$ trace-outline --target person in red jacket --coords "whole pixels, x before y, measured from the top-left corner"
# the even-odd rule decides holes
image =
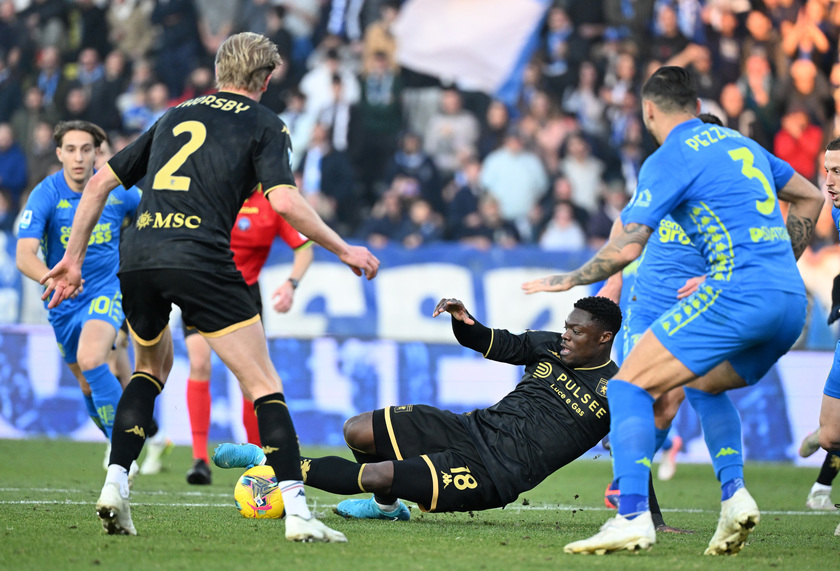
[[[272,306],[275,311],[285,313],[291,308],[295,289],[313,260],[312,242],[292,228],[290,224],[273,210],[268,199],[258,190],[242,205],[231,233],[231,247],[236,265],[250,289],[258,308],[262,314],[262,302],[258,280],[259,274],[265,263],[275,238],[280,237],[294,252],[294,259],[289,278],[272,293]],[[211,348],[204,338],[196,329],[184,324],[184,335],[190,363],[190,370],[187,385],[187,401],[192,435],[193,463],[186,476],[188,484],[209,485],[212,481],[207,448],[210,422],[211,398],[209,381],[211,373]],[[243,397],[243,421],[249,443],[260,445],[258,425],[252,402]]]
[[[796,172],[812,182],[816,182],[817,164],[817,157],[821,153],[823,145],[823,133],[821,128],[813,123],[809,118],[808,112],[800,107],[794,106],[789,109],[781,119],[781,128],[774,138],[773,154],[789,163]]]

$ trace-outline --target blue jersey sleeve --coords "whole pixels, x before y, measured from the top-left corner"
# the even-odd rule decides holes
[[[646,160],[640,171],[637,187],[632,199],[621,213],[621,219],[624,225],[632,223],[638,223],[656,229],[663,218],[671,212],[680,201],[684,190],[690,181],[685,180],[686,174],[681,157],[672,157],[664,153],[657,151]]]
[[[43,239],[46,233],[46,229],[55,206],[52,199],[51,192],[42,183],[34,188],[29,197],[25,208],[20,219],[18,229],[18,238],[34,238]]]
[[[793,176],[795,171],[787,162],[777,157],[762,147],[761,148],[769,162],[775,186],[777,192],[787,184]]]
[[[127,197],[124,201],[125,205],[125,213],[133,218],[140,201],[141,195],[140,191],[135,185],[126,190]]]

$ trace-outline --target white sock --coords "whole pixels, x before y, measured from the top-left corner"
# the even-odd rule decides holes
[[[391,504],[383,504],[377,501],[374,496],[374,501],[379,508],[385,512],[393,512],[399,508],[399,500],[397,500]]]
[[[818,483],[815,482],[812,487],[811,489],[811,493],[813,493],[819,491],[825,491],[829,492],[833,489],[831,485],[825,485]]]
[[[284,503],[284,508],[287,515],[295,515],[307,520],[312,517],[311,511],[307,507],[303,481],[292,481],[288,480],[277,483],[280,488]]]
[[[118,483],[120,494],[125,498],[129,498],[130,490],[128,480],[128,471],[120,465],[114,464],[109,465],[106,477],[106,483]]]

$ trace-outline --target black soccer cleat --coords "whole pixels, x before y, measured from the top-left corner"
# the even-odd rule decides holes
[[[212,474],[208,465],[203,459],[195,459],[191,468],[187,473],[186,478],[187,482],[192,485],[210,485],[212,482]]]

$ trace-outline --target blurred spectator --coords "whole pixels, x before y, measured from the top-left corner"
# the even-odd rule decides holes
[[[339,53],[337,49],[329,49],[325,55],[324,59],[302,77],[299,88],[307,97],[307,111],[318,113],[325,108],[333,103],[333,79],[335,75],[341,79],[343,103],[352,104],[358,102],[360,95],[360,86],[355,74],[346,66],[342,64]]]
[[[606,104],[599,96],[600,84],[600,79],[598,71],[594,64],[588,61],[583,61],[579,68],[577,84],[573,87],[568,88],[563,94],[562,105],[564,111],[575,116],[580,127],[588,135],[597,137],[603,135],[606,130],[605,120]]]
[[[790,77],[780,84],[779,96],[781,103],[779,111],[785,113],[790,109],[797,108],[809,110],[819,124],[825,124],[833,114],[834,105],[831,91],[827,80],[811,60],[801,59],[795,61],[790,68]]]
[[[55,46],[47,46],[41,50],[37,61],[38,73],[36,81],[38,86],[43,94],[45,105],[59,112],[63,109],[67,92],[70,86],[70,82],[63,74],[62,63],[59,51]]]
[[[63,45],[66,37],[66,17],[68,7],[64,0],[31,0],[27,8],[20,12],[20,17],[25,23],[36,43],[42,46],[50,46],[55,47]]]
[[[515,223],[520,233],[531,230],[527,218],[531,211],[548,189],[548,179],[544,167],[537,156],[524,148],[521,134],[517,128],[511,128],[508,132],[503,146],[487,156],[482,167],[481,184],[493,196],[498,200],[501,215],[504,219]]]
[[[498,100],[493,100],[489,104],[484,121],[480,124],[480,132],[477,151],[479,158],[483,160],[488,154],[499,147],[503,143],[505,135],[510,125],[510,116],[507,106],[502,102]]]
[[[479,125],[477,119],[470,113],[462,108],[461,95],[455,87],[448,87],[441,91],[439,112],[432,117],[426,129],[424,136],[424,144],[425,150],[431,157],[437,167],[447,180],[458,167],[459,152],[474,152],[478,141],[479,131]]]
[[[408,207],[408,216],[400,228],[399,235],[403,246],[409,249],[413,249],[424,245],[442,240],[444,235],[444,227],[441,215],[434,211],[429,203],[421,198],[411,201]]]
[[[286,75],[293,79],[296,83],[299,79],[293,58],[294,48],[294,39],[292,35],[285,27],[285,21],[286,9],[283,5],[278,5],[267,11],[265,26],[265,35],[278,47],[278,52],[283,60],[283,65],[286,69]]]
[[[743,95],[739,87],[735,84],[730,83],[723,87],[720,98],[720,105],[723,111],[721,118],[724,126],[735,130],[761,144],[765,148],[771,151],[772,141],[764,131],[754,111],[745,108],[745,103]]]
[[[328,103],[319,109],[317,114],[318,122],[327,129],[332,147],[338,151],[347,151],[350,129],[351,107],[344,95],[344,86],[342,78],[339,74],[333,74],[330,91],[332,95]]]
[[[772,71],[777,77],[783,77],[787,75],[788,62],[781,45],[779,30],[774,28],[772,21],[768,15],[759,10],[753,10],[748,15],[745,23],[748,34],[745,38],[741,50],[744,61],[757,48],[761,48],[766,55]]]
[[[145,92],[155,79],[152,64],[147,60],[139,60],[134,62],[131,73],[131,77],[124,91],[117,98],[117,107],[122,117],[131,109],[144,103],[145,97]],[[124,126],[125,129],[133,129],[132,127]]]
[[[505,248],[512,248],[520,244],[520,237],[516,225],[509,221],[504,219],[502,215],[499,202],[494,196],[487,194],[479,199],[478,212],[474,215],[470,215],[465,219],[464,224],[453,237],[461,243],[482,250],[486,250],[494,246]]]
[[[444,191],[446,203],[446,234],[448,238],[457,234],[458,230],[465,222],[468,217],[477,218],[479,200],[486,194],[480,180],[482,164],[476,155],[468,155],[463,159],[461,167],[456,173],[453,179]]]
[[[591,214],[584,208],[574,202],[572,198],[572,188],[568,179],[564,176],[555,176],[552,182],[550,190],[539,203],[538,207],[533,216],[535,223],[534,235],[541,235],[546,226],[553,216],[556,204],[565,203],[571,205],[572,209],[572,216],[582,229],[586,228]]]
[[[559,151],[570,132],[578,129],[577,121],[561,112],[553,99],[544,91],[537,91],[532,99],[526,115],[520,119],[518,129],[523,137],[525,146],[536,153],[548,173],[556,173],[559,165]]]
[[[577,67],[581,61],[585,59],[589,44],[579,36],[565,9],[561,6],[556,4],[549,8],[546,18],[546,29],[543,41],[541,57],[543,62],[542,73],[545,87],[556,97],[561,97],[566,88],[574,83],[577,73]]]
[[[77,85],[70,88],[67,94],[64,110],[61,117],[62,121],[71,121],[75,120],[90,121],[90,100],[87,89]]]
[[[305,95],[296,88],[292,88],[284,94],[284,98],[286,107],[283,112],[279,114],[280,119],[289,127],[293,153],[292,158],[292,169],[297,171],[301,157],[309,142],[312,130],[316,122],[313,115],[305,113],[306,99]]]
[[[301,158],[298,171],[301,178],[300,190],[310,203],[326,222],[334,227],[339,227],[343,234],[356,226],[359,213],[356,207],[354,192],[355,178],[350,160],[345,152],[334,150],[331,145],[327,128],[323,125],[317,123],[313,129],[309,145]]]
[[[606,22],[622,39],[627,39],[637,46],[643,46],[647,44],[650,27],[653,17],[654,0],[603,0],[603,10]]]
[[[267,28],[267,24],[269,12],[273,10],[276,3],[272,0],[242,0],[241,8],[239,16],[241,25],[243,30],[265,35]]]
[[[192,0],[155,0],[155,5],[151,15],[152,24],[159,26],[161,31],[160,44],[156,61],[156,74],[167,86],[173,97],[180,97],[186,79],[199,62],[201,47],[198,30],[198,20],[195,6]]]
[[[397,238],[405,220],[405,216],[402,206],[402,200],[398,188],[393,187],[386,191],[374,205],[369,214],[356,232],[356,238],[367,242],[373,248],[384,248],[388,243]],[[401,183],[402,177],[393,180],[396,186]]]
[[[13,231],[18,211],[13,202],[8,192],[4,190],[0,189],[0,232],[9,232]]]
[[[592,214],[598,209],[598,190],[601,185],[602,178],[605,168],[604,162],[592,155],[590,144],[581,134],[577,133],[567,138],[565,158],[561,161],[561,167],[572,187],[572,200]]]
[[[99,53],[93,48],[85,48],[80,52],[76,68],[76,74],[75,81],[85,87],[90,86],[104,77],[104,67],[100,60]]]
[[[13,207],[17,209],[20,204],[19,200],[27,182],[27,167],[26,158],[23,151],[14,138],[12,127],[7,123],[0,123],[0,190],[7,192],[12,200]]]
[[[132,60],[136,60],[147,56],[157,37],[156,30],[151,27],[151,14],[155,4],[155,0],[111,0],[108,5],[106,16],[109,27],[109,39],[114,46]]]
[[[812,182],[816,182],[817,164],[817,158],[821,151],[823,139],[822,129],[810,121],[807,111],[800,107],[790,107],[781,120],[781,128],[774,138],[773,152],[777,157],[786,161],[800,174]]]
[[[361,79],[361,98],[356,107],[358,130],[353,154],[357,157],[356,162],[361,179],[371,204],[376,193],[375,186],[384,183],[385,169],[397,148],[398,136],[402,128],[402,110],[401,101],[402,83],[400,78],[391,70],[386,54],[378,51],[372,58],[368,72],[364,73]]]
[[[0,51],[5,54],[6,58],[5,64],[21,76],[26,76],[30,73],[34,61],[35,43],[30,37],[24,23],[17,15],[14,0],[0,0]]]
[[[586,245],[586,236],[583,229],[575,219],[572,205],[567,202],[559,202],[554,205],[552,217],[539,237],[538,243],[541,249],[551,251],[579,251],[584,249]]]
[[[404,133],[400,139],[398,151],[394,154],[385,173],[385,179],[391,186],[396,177],[408,177],[418,182],[420,194],[436,208],[441,203],[441,180],[436,166],[430,156],[423,151],[421,137],[416,133],[409,131]]]
[[[716,7],[719,14],[710,23],[706,31],[712,61],[711,65],[721,84],[736,82],[740,74],[742,34],[739,29],[737,17],[728,5],[722,4]],[[713,99],[717,98],[718,93],[715,93]]]
[[[786,33],[788,28],[794,25],[801,7],[801,2],[798,0],[763,0],[768,14],[775,28],[780,29],[783,36]]]
[[[629,197],[625,190],[623,181],[617,180],[605,185],[599,185],[599,206],[597,211],[589,220],[586,230],[589,247],[593,249],[599,249],[607,242],[614,221],[619,217],[622,210],[627,204]]]
[[[0,123],[9,121],[17,108],[20,106],[22,96],[20,82],[8,66],[5,52],[0,49]]]
[[[682,53],[688,55],[689,59],[687,67],[694,77],[698,92],[698,96],[701,100],[708,101],[717,101],[723,84],[723,80],[717,70],[713,65],[712,55],[709,49],[704,46],[691,45]],[[677,63],[673,60],[666,63],[673,66]]]
[[[738,81],[738,85],[744,95],[746,107],[754,112],[761,125],[761,129],[769,138],[778,128],[777,104],[775,98],[771,96],[774,82],[770,64],[766,57],[766,52],[761,48],[755,48],[748,56],[745,62],[744,73]]]
[[[147,105],[150,112],[149,122],[143,130],[148,129],[155,122],[168,110],[170,97],[169,91],[165,83],[161,82],[155,82],[149,88],[147,94]]]
[[[604,80],[604,84],[600,93],[601,97],[608,106],[620,106],[624,100],[625,94],[629,92],[634,93],[638,93],[637,71],[636,62],[632,54],[626,51],[618,54],[615,60],[614,65],[607,69]]]
[[[124,129],[135,132],[143,132],[153,125],[156,120],[168,109],[169,95],[168,89],[163,82],[156,82],[136,91],[132,102],[121,116]]]
[[[324,0],[280,0],[278,3],[283,5],[287,10],[285,19],[286,27],[294,38],[294,55],[297,63],[303,63],[312,51],[313,47],[312,39],[320,18],[320,10]]]
[[[391,71],[396,73],[400,69],[396,59],[397,43],[391,28],[399,13],[400,2],[393,0],[389,0],[381,3],[380,8],[380,18],[370,24],[365,28],[363,40],[362,67],[362,72],[369,72],[374,62],[375,54],[380,53],[385,54],[387,66]]]
[[[260,102],[265,106],[276,113],[281,113],[285,108],[285,93],[290,89],[294,87],[296,82],[294,78],[289,76],[291,69],[285,62],[282,65],[276,66],[269,78],[269,82]]]
[[[53,125],[58,121],[58,113],[44,108],[43,103],[43,96],[40,90],[37,86],[33,86],[26,90],[24,101],[24,105],[15,112],[12,117],[11,123],[16,139],[23,149],[27,149],[32,139],[37,124],[41,122],[47,122]]]
[[[56,166],[61,167],[55,152],[56,147],[53,135],[54,127],[52,123],[41,121],[35,125],[31,139],[25,148],[28,176],[27,187],[29,191],[47,176],[53,172]]]
[[[785,26],[781,44],[784,53],[790,60],[809,59],[816,64],[821,64],[824,55],[830,49],[830,43],[826,33],[828,26],[824,21],[825,9],[821,0],[805,0],[804,4],[798,13],[797,18],[794,24]]]
[[[608,116],[610,120],[611,130],[609,138],[611,143],[615,146],[620,146],[628,141],[638,141],[638,135],[641,128],[642,120],[640,114],[640,105],[635,94],[631,92],[626,92],[620,106],[615,106],[609,109]]]
[[[666,61],[680,53],[689,45],[689,41],[682,33],[678,25],[676,8],[671,4],[662,3],[656,11],[656,32],[652,38],[649,57],[661,61]]]
[[[70,6],[67,18],[70,25],[68,35],[70,47],[76,54],[88,49],[93,49],[96,53],[98,59],[104,58],[111,48],[109,38],[105,3],[100,0],[74,0],[72,6]]]
[[[239,0],[194,0],[198,19],[198,32],[204,51],[204,61],[209,62],[213,61],[217,52],[223,41],[235,31],[236,21],[239,10]]]
[[[170,106],[175,106],[187,100],[216,92],[213,70],[206,66],[198,66],[190,73],[181,96],[170,101]]]

